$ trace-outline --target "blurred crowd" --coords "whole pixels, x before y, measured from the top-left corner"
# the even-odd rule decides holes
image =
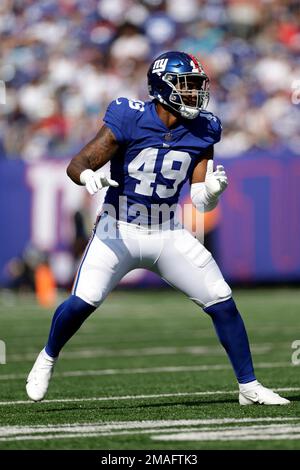
[[[248,150],[258,148],[287,150],[300,154],[300,105],[294,105],[291,98],[293,82],[300,80],[300,13],[299,0],[36,0],[0,0],[0,79],[6,84],[6,104],[0,104],[0,158],[21,158],[27,161],[35,161],[47,157],[59,158],[71,156],[93,136],[101,124],[101,119],[109,102],[119,96],[147,99],[146,73],[152,58],[167,50],[182,50],[198,56],[211,79],[211,100],[208,107],[222,119],[224,129],[222,142],[218,146],[218,152],[224,156],[232,157]]]

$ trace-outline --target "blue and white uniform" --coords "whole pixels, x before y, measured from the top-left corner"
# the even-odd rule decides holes
[[[85,251],[74,284],[73,294],[55,310],[46,348],[39,355],[28,377],[26,388],[28,396],[35,401],[41,401],[46,393],[56,360],[63,346],[74,334],[85,320],[103,300],[125,274],[136,268],[146,268],[158,274],[170,284],[184,293],[204,310],[211,317],[220,341],[230,360],[240,386],[239,401],[240,405],[265,404],[283,405],[290,402],[257,383],[254,371],[248,339],[243,321],[231,296],[231,291],[213,258],[203,245],[179,224],[175,223],[171,208],[177,203],[181,187],[192,174],[196,165],[205,156],[207,149],[220,139],[221,128],[219,120],[210,113],[200,111],[206,108],[209,98],[209,80],[199,60],[192,55],[176,51],[170,51],[162,54],[153,61],[147,73],[149,96],[177,113],[184,119],[173,129],[167,128],[159,118],[154,102],[144,102],[119,98],[109,106],[104,121],[111,129],[120,145],[118,152],[111,161],[112,178],[119,183],[119,188],[108,188],[104,209],[94,228],[93,235]],[[218,196],[227,186],[225,171],[214,172],[211,160],[207,167],[204,187],[212,196]],[[86,184],[89,193],[94,194],[102,185],[101,175],[95,175],[90,168],[80,174],[80,181]],[[164,206],[164,213],[151,211],[158,206]],[[192,198],[198,208],[199,194],[198,199]]]
[[[158,116],[154,102],[146,102],[131,100],[121,97],[110,104],[104,118],[104,122],[112,131],[120,145],[120,149],[111,161],[111,178],[120,183],[118,188],[110,187],[107,192],[104,207],[104,212],[96,226],[92,237],[85,252],[74,283],[73,294],[94,306],[99,306],[108,294],[118,283],[125,274],[136,268],[146,268],[160,275],[166,282],[180,290],[202,307],[207,307],[231,297],[231,292],[210,252],[186,230],[180,226],[164,228],[166,220],[161,220],[161,214],[152,208],[164,204],[167,208],[176,205],[181,188],[192,174],[195,167],[209,147],[220,141],[221,127],[219,119],[209,112],[201,112],[198,117],[192,120],[182,120],[181,124],[171,129],[167,128]],[[108,224],[113,225],[115,230],[111,235],[107,229]],[[172,217],[172,211],[165,212]]]

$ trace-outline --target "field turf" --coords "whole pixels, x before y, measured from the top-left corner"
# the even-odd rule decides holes
[[[6,364],[0,364],[0,449],[187,449],[300,449],[300,365],[292,365],[292,343],[300,338],[300,292],[296,289],[235,290],[235,297],[248,329],[258,379],[292,401],[290,406],[239,406],[236,383],[226,355],[218,344],[210,319],[200,308],[175,291],[161,289],[157,291],[117,291],[111,294],[104,304],[94,313],[65,348],[58,363],[45,402],[31,403],[25,394],[25,378],[47,337],[52,311],[37,306],[33,298],[24,294],[18,297],[1,294],[0,307],[0,339],[6,343]]]

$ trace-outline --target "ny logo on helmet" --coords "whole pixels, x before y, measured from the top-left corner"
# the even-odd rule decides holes
[[[157,73],[164,72],[166,68],[168,62],[168,58],[164,58],[166,59],[160,59],[155,61],[153,66],[152,73]]]

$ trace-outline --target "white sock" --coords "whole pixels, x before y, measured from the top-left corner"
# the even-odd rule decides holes
[[[55,362],[57,359],[58,358],[54,358],[48,355],[44,348],[42,351],[42,353],[45,359],[46,359],[51,362]]]
[[[242,384],[239,384],[239,387],[240,391],[246,391],[250,390],[254,387],[258,385],[260,383],[256,380],[246,383]]]

